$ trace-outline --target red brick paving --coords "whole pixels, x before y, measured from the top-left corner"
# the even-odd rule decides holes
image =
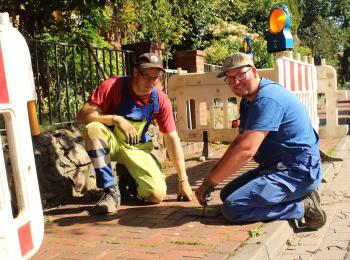
[[[124,199],[117,213],[105,216],[90,216],[87,211],[95,201],[83,204],[71,204],[45,211],[45,216],[47,220],[45,224],[45,236],[41,248],[32,259],[38,260],[59,259],[163,259],[171,260],[176,259],[224,259],[231,255],[245,240],[249,239],[249,231],[260,227],[262,223],[257,223],[245,225],[233,225],[225,221],[222,215],[218,213],[220,204],[219,189],[230,180],[223,182],[214,193],[214,198],[205,217],[202,217],[202,210],[195,199],[190,202],[176,202],[177,179],[173,170],[167,180],[168,188],[168,195],[165,201],[158,205],[148,205],[129,199]],[[190,182],[194,190],[200,185],[202,179],[214,165],[225,149],[220,149],[215,151],[208,161],[202,163],[195,161],[186,162]],[[340,139],[321,139],[321,149],[328,149],[335,146]],[[237,175],[256,166],[250,161],[246,166],[241,169]]]
[[[90,216],[87,211],[93,204],[93,202],[86,204],[71,204],[45,211],[46,220],[45,229],[45,238],[39,251],[32,259],[138,259],[204,259],[222,259],[228,256],[249,237],[249,230],[259,227],[261,223],[246,225],[230,225],[219,213],[220,200],[218,195],[219,191],[215,191],[213,200],[204,217],[202,217],[202,209],[195,200],[188,202],[176,202],[177,182],[176,175],[173,171],[167,180],[168,186],[168,195],[165,201],[158,205],[147,205],[129,198],[124,200],[117,213],[105,216]],[[194,191],[201,182],[202,177],[208,173],[224,150],[223,148],[214,152],[210,159],[203,163],[195,161],[188,161],[188,174]],[[250,163],[241,170],[246,170],[254,167],[255,163]]]

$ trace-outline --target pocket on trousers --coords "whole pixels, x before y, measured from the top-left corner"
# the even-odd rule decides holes
[[[260,178],[256,186],[252,190],[253,196],[260,200],[264,203],[271,204],[275,204],[283,202],[287,196],[295,191],[295,187],[275,174],[270,174],[264,176]]]
[[[310,178],[314,181],[318,179],[321,172],[321,166],[320,157],[316,156],[311,156],[310,159]]]

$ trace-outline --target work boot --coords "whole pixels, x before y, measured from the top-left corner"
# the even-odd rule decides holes
[[[325,225],[326,221],[326,215],[325,211],[321,208],[320,203],[320,198],[316,190],[312,192],[302,201],[304,205],[304,213],[305,225],[308,229],[312,230],[316,230],[320,228]]]
[[[131,196],[136,197],[137,195],[137,186],[135,181],[132,177],[127,169],[123,164],[117,163],[116,167],[116,171],[118,176],[118,180],[120,192],[123,197],[127,196]]]
[[[103,195],[94,207],[91,212],[92,214],[96,214],[100,215],[112,213],[117,212],[117,208],[120,204],[120,194],[118,185],[114,185],[104,189]]]

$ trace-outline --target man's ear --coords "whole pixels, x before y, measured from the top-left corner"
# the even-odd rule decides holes
[[[139,71],[137,66],[134,66],[132,69],[132,75],[134,76],[138,76],[139,75]]]
[[[257,76],[257,71],[256,67],[252,67],[252,71],[255,79],[256,77],[257,79],[258,74]]]

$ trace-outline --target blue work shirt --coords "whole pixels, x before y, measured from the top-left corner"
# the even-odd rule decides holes
[[[286,160],[286,158],[295,158],[299,155],[307,153],[319,154],[319,139],[317,134],[314,130],[305,107],[291,92],[275,82],[262,78],[259,84],[257,95],[253,101],[249,101],[245,98],[242,99],[240,105],[240,133],[249,130],[264,130],[269,132],[259,148],[257,153],[254,157],[255,161],[264,166],[270,166],[279,162]]]

